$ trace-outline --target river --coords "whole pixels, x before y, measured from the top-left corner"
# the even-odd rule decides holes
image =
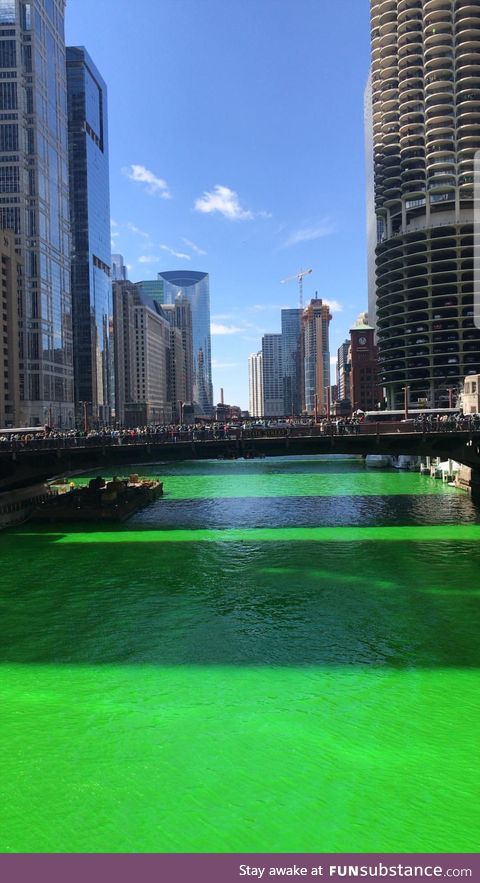
[[[480,774],[478,761],[480,629],[480,514],[466,494],[420,474],[370,470],[361,461],[318,457],[160,464],[147,471],[164,479],[166,496],[119,527],[28,524],[0,535],[1,757],[0,852],[181,852],[472,851],[478,850]]]

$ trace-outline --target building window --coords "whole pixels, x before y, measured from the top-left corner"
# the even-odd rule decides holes
[[[0,126],[0,151],[5,153],[18,150],[18,125],[14,124],[5,124]]]
[[[0,165],[0,193],[11,193],[19,191],[19,168],[15,166],[7,166],[1,167]]]
[[[15,24],[16,20],[15,11],[15,0],[0,0],[0,24]]]
[[[16,68],[16,44],[14,40],[4,40],[0,42],[0,68],[5,69]]]
[[[17,101],[17,84],[14,82],[2,82],[0,85],[0,110],[16,110],[18,106]]]

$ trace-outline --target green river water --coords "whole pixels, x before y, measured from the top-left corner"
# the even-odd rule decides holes
[[[360,460],[292,458],[249,461],[160,464],[147,470],[164,478],[166,496],[119,527],[28,524],[0,535],[1,728],[0,852],[176,852],[477,851],[479,840],[480,767],[478,762],[480,630],[480,514],[466,494],[417,474],[368,470]]]

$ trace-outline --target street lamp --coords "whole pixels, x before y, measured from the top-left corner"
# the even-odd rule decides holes
[[[87,401],[80,401],[79,404],[83,406],[83,417],[84,431],[87,435],[89,427],[88,420],[88,413],[87,406],[92,403]]]
[[[456,389],[456,387],[449,386],[447,388],[449,399],[449,408],[452,409],[453,407],[453,393]]]

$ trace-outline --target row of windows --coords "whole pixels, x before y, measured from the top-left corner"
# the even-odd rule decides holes
[[[17,59],[16,54],[16,45],[15,40],[2,40],[0,43],[0,68],[7,69],[16,68]]]
[[[0,193],[10,193],[17,192],[20,188],[20,171],[18,166],[0,166]]]
[[[18,124],[0,124],[0,152],[5,153],[16,151],[19,149],[18,128]]]

